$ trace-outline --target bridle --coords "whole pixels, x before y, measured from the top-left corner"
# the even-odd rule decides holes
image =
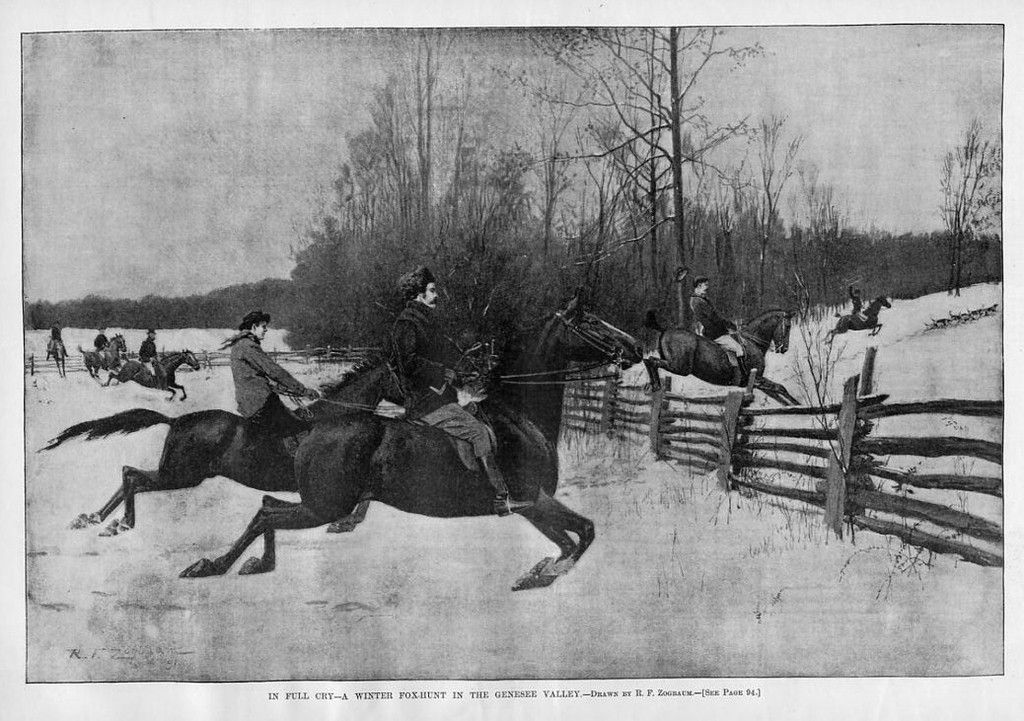
[[[622,348],[616,346],[593,331],[582,328],[567,317],[564,311],[555,311],[554,316],[563,326],[589,346],[606,356],[606,359],[583,367],[568,368],[530,373],[501,375],[497,377],[501,383],[511,385],[563,385],[590,380],[596,380],[617,377],[614,373],[595,376],[585,376],[581,374],[612,364],[621,364],[623,354]],[[522,379],[542,378],[561,375],[561,379],[543,380],[524,380]],[[614,326],[600,319],[594,319],[607,328],[617,331]]]

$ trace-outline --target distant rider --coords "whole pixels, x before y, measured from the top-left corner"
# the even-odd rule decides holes
[[[510,500],[507,485],[496,460],[492,432],[484,423],[458,404],[455,383],[457,379],[436,311],[437,293],[435,279],[429,268],[421,266],[399,278],[399,287],[406,305],[394,324],[391,337],[394,361],[406,395],[406,419],[434,427],[471,444],[473,451],[495,492],[494,513],[504,516],[533,504]]]
[[[866,317],[862,312],[863,304],[862,295],[860,289],[851,284],[848,288],[848,293],[852,303],[852,314],[864,322],[868,321]]]
[[[733,385],[742,385],[742,374],[738,360],[744,353],[742,346],[730,333],[737,331],[734,323],[723,318],[714,307],[707,295],[709,288],[709,279],[704,276],[698,276],[694,282],[694,290],[690,300],[695,322],[700,325],[700,334],[714,341],[725,350],[730,364],[733,370]]]
[[[147,330],[147,337],[140,346],[139,353],[139,360],[151,373],[161,387],[165,387],[165,372],[159,360],[155,343],[156,335],[156,331],[151,328]]]
[[[260,344],[266,334],[270,320],[270,315],[261,311],[252,311],[245,316],[239,325],[239,333],[226,341],[223,347],[230,347],[230,362],[238,411],[254,428],[270,437],[286,439],[310,430],[310,424],[296,416],[285,407],[277,394],[277,390],[314,400],[320,398],[320,393],[314,389],[307,388],[268,356]]]
[[[106,328],[105,326],[98,328],[98,334],[94,340],[94,346],[97,352],[101,352],[107,348],[109,344],[109,340],[105,334]]]

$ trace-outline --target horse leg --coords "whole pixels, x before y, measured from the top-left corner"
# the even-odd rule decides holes
[[[514,591],[545,587],[551,584],[560,576],[568,572],[591,544],[595,537],[594,525],[592,521],[574,512],[541,490],[535,504],[518,512],[560,548],[561,554],[556,558],[547,558],[539,562],[527,573],[518,579],[511,589]],[[569,533],[575,534],[579,540],[574,541]]]
[[[328,533],[338,533],[354,531],[356,527],[364,521],[370,502],[373,497],[371,491],[366,491],[360,498],[355,510],[347,516],[330,524],[327,529]]]
[[[181,572],[180,576],[184,578],[197,578],[226,573],[242,554],[261,534],[264,538],[264,551],[261,558],[251,557],[239,572],[244,574],[265,573],[273,570],[276,564],[275,531],[279,529],[301,529],[312,528],[324,524],[325,520],[310,508],[299,503],[279,504],[288,503],[269,496],[264,496],[263,503],[241,536],[224,555],[212,560],[204,558],[194,563]]]
[[[784,405],[800,405],[799,401],[782,385],[762,376],[756,381],[756,386],[770,397]]]
[[[124,497],[124,484],[122,483],[114,494],[100,510],[91,514],[82,513],[70,524],[69,528],[76,530],[99,524],[105,520],[122,501]]]
[[[172,400],[173,398],[174,389],[177,389],[181,391],[181,396],[180,401],[185,401],[187,397],[185,389],[182,385],[169,383],[168,387],[172,392]]]
[[[870,335],[872,336],[876,336],[882,327],[882,324],[877,324],[872,331]]]
[[[122,487],[121,492],[125,506],[124,519],[115,519],[98,535],[106,537],[117,535],[135,528],[135,494],[143,492],[161,490],[162,486],[159,481],[159,471],[145,471],[129,466],[122,466]],[[106,512],[108,516],[113,508]]]

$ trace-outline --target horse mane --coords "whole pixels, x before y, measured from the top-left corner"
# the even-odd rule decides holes
[[[382,359],[379,355],[371,353],[357,362],[354,366],[347,371],[337,380],[322,384],[319,388],[324,395],[331,395],[336,393],[348,385],[365,372],[378,366]]]
[[[759,322],[770,316],[777,314],[782,314],[789,315],[789,311],[779,308],[772,308],[762,312],[753,318],[746,321],[743,325],[751,325]]]

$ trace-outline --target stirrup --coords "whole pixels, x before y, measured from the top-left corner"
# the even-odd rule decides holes
[[[534,505],[533,502],[527,501],[510,500],[507,494],[498,494],[493,501],[493,507],[495,514],[501,517],[507,516],[516,511],[524,509]]]

